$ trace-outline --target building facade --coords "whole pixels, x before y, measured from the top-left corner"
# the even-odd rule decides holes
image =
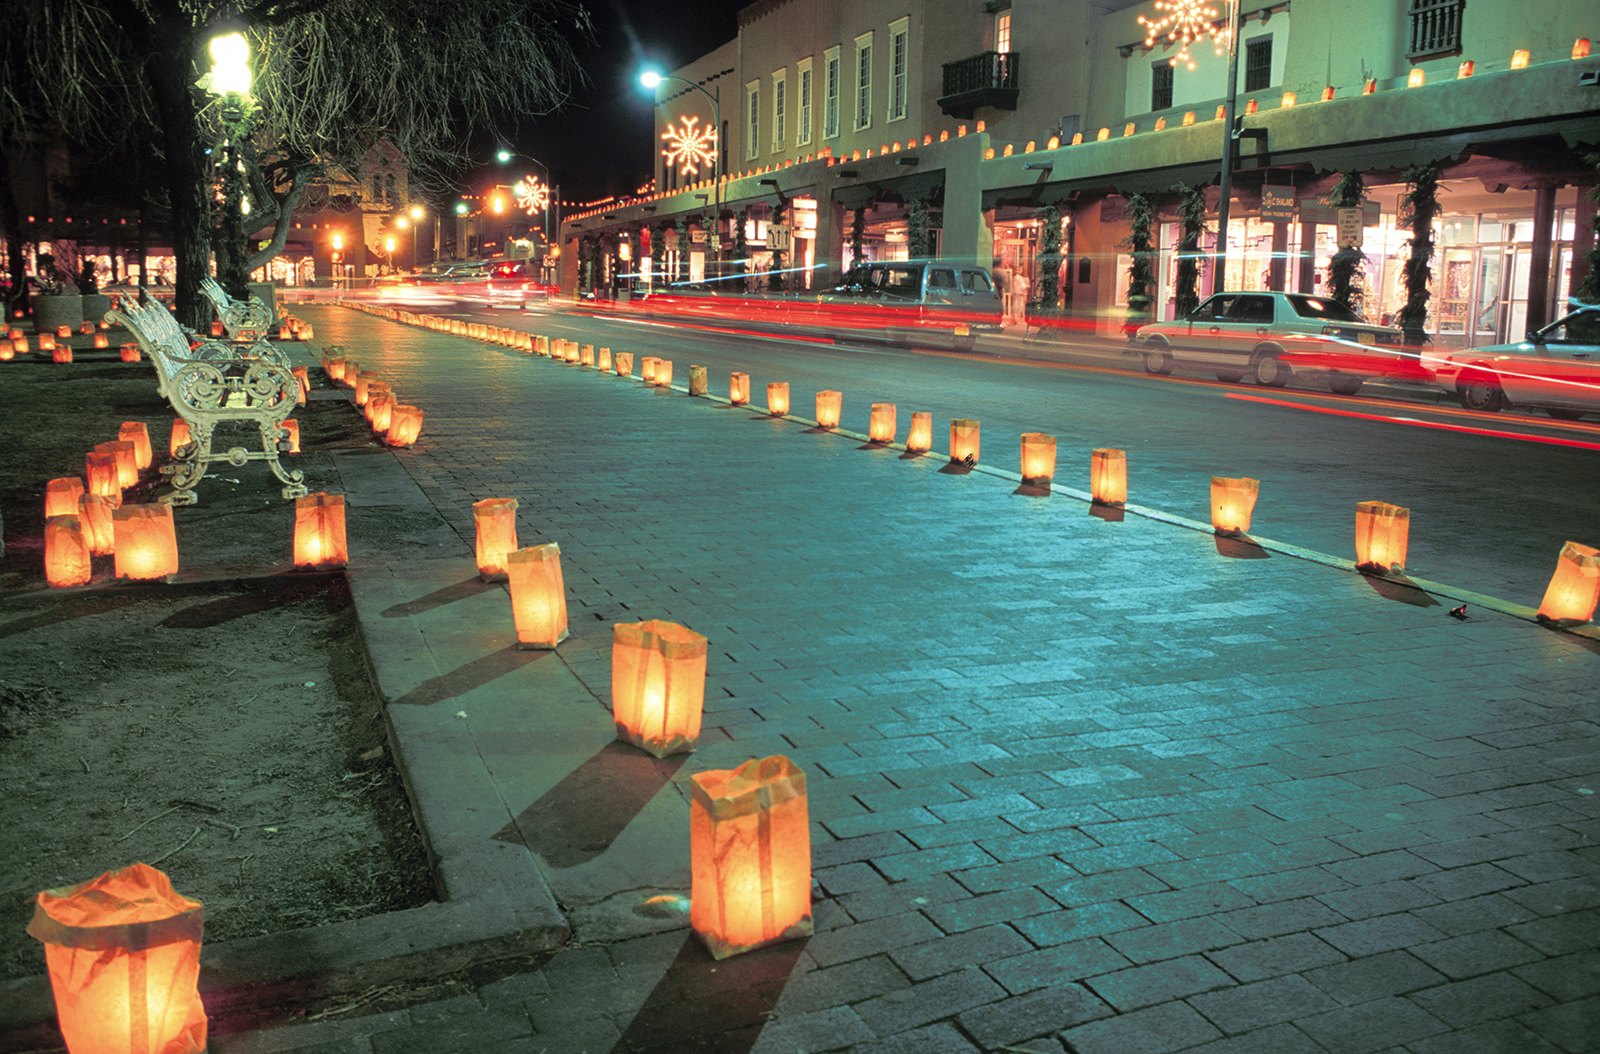
[[[1428,335],[1443,344],[1511,339],[1553,315],[1582,280],[1593,239],[1595,165],[1585,154],[1600,147],[1600,57],[1589,54],[1600,23],[1592,4],[1569,0],[1464,3],[1460,0],[1244,0],[1237,44],[1237,97],[1225,279],[1212,275],[1229,56],[1202,38],[1184,56],[1140,22],[1162,16],[1148,0],[1015,0],[976,4],[951,0],[761,0],[741,11],[737,37],[673,74],[707,89],[716,100],[671,78],[658,91],[657,141],[689,117],[718,122],[717,178],[659,155],[652,185],[636,197],[573,211],[562,226],[567,287],[712,280],[798,291],[826,285],[853,261],[931,255],[992,266],[1020,298],[1116,332],[1128,315],[1128,201],[1139,194],[1155,209],[1153,315],[1173,314],[1183,205],[1203,194],[1209,227],[1199,237],[1201,294],[1216,288],[1322,290],[1339,235],[1330,193],[1341,177],[1362,176],[1361,307],[1368,318],[1393,317],[1406,299],[1401,270],[1410,253],[1408,189],[1421,177],[1438,180]]]

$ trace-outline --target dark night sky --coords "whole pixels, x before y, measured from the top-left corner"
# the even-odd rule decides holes
[[[637,72],[648,63],[669,71],[735,37],[737,12],[754,0],[600,0],[590,8],[595,28],[595,43],[578,48],[578,59],[590,82],[578,88],[563,112],[548,117],[524,119],[519,126],[505,129],[515,148],[548,163],[564,200],[589,200],[609,194],[628,192],[649,177],[653,165],[654,133],[651,93],[637,85]]]

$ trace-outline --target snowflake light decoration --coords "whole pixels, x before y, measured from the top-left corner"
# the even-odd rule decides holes
[[[1154,6],[1160,17],[1153,19],[1140,15],[1136,21],[1148,30],[1143,44],[1148,48],[1155,45],[1158,39],[1178,44],[1178,53],[1168,60],[1168,64],[1175,67],[1181,63],[1189,70],[1195,69],[1195,64],[1189,52],[1190,45],[1206,36],[1211,39],[1216,53],[1221,54],[1227,42],[1228,29],[1218,27],[1219,11],[1204,0],[1155,0]]]
[[[516,195],[517,205],[530,215],[536,212],[542,211],[548,207],[550,199],[550,189],[536,178],[529,176],[516,183],[513,188]]]
[[[701,166],[712,167],[716,154],[716,129],[710,126],[700,127],[696,116],[685,116],[679,126],[669,126],[661,137],[668,145],[661,151],[669,164],[679,166],[685,175],[697,175]]]

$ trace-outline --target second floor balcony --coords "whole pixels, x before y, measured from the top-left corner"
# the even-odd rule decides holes
[[[952,117],[971,118],[981,106],[1014,111],[1017,107],[1019,54],[1013,52],[990,51],[943,65],[942,94],[937,101],[943,113]]]

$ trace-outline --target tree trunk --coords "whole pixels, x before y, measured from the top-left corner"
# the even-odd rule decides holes
[[[186,77],[191,67],[186,54],[173,54],[148,66],[152,90],[160,116],[165,156],[162,175],[169,195],[172,246],[176,262],[175,305],[180,322],[199,331],[207,326],[210,309],[199,293],[199,284],[210,272],[209,203],[209,175],[204,142]]]

